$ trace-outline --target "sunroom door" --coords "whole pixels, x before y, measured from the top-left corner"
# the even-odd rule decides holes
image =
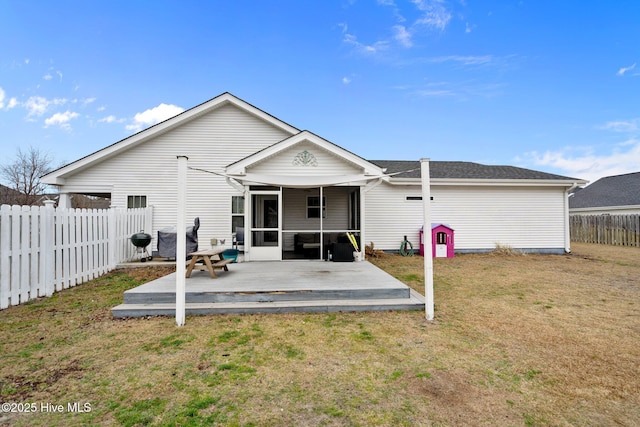
[[[251,195],[251,241],[250,258],[252,261],[267,260],[282,260],[281,229],[281,199],[280,192],[253,192]]]

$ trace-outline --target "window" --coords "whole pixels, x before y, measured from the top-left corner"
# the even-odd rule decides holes
[[[320,218],[320,196],[307,196],[307,218]],[[326,197],[322,197],[322,213],[323,213],[322,217],[326,219]]]
[[[238,228],[244,229],[244,196],[232,196],[232,210],[231,208],[232,216],[232,233],[238,233]]]
[[[134,196],[128,196],[127,199],[127,208],[143,208],[147,207],[147,197],[145,196],[140,195],[136,195]]]
[[[447,237],[446,233],[442,232],[437,232],[436,235],[436,244],[447,244]]]

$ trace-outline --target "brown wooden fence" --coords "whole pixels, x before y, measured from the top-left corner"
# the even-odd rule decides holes
[[[570,215],[570,233],[571,241],[626,246],[636,246],[640,247],[640,215]]]

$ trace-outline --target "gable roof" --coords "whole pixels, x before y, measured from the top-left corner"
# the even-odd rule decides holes
[[[361,157],[319,136],[309,131],[305,130],[297,134],[276,143],[227,166],[227,173],[234,174],[240,174],[245,173],[246,168],[261,161],[278,154],[291,147],[304,141],[309,142],[330,152],[344,160],[364,170],[366,174],[371,174],[382,175],[381,167],[368,161]]]
[[[569,207],[574,209],[581,208],[627,206],[636,206],[640,205],[640,172],[626,174],[606,177],[597,180],[592,184],[576,192],[569,200]]]
[[[517,167],[500,165],[499,166],[479,164],[480,163],[457,161],[429,161],[430,179],[491,180],[523,180],[566,181],[570,182],[587,183],[583,180],[559,175]],[[381,167],[386,168],[388,174],[399,173],[393,178],[420,179],[421,175],[420,161],[405,161],[371,160],[371,162]]]
[[[238,181],[296,188],[311,188],[320,186],[333,185],[361,182],[367,182],[371,180],[385,178],[384,170],[380,167],[345,149],[306,130],[287,138],[248,156],[227,166],[224,172],[230,177]],[[350,175],[344,174],[336,175],[334,170],[331,174],[319,172],[315,174],[289,174],[285,171],[281,174],[263,174],[250,171],[251,167],[286,152],[290,148],[295,147],[302,143],[308,143],[355,167],[357,172],[353,171]]]
[[[298,129],[262,110],[240,99],[228,92],[222,94],[177,115],[152,126],[102,149],[42,176],[42,181],[47,184],[64,184],[64,176],[74,173],[113,156],[119,153],[160,135],[225,105],[231,104],[291,134],[300,133]]]

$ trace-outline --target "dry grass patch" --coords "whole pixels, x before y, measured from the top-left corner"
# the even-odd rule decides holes
[[[137,270],[115,273],[48,298],[0,312],[0,400],[7,402],[91,402],[92,412],[81,414],[0,414],[0,424],[21,426],[114,425],[236,425],[240,426],[285,425],[630,425],[640,425],[640,309],[639,305],[640,250],[575,244],[573,255],[559,256],[483,254],[435,260],[436,322],[425,322],[423,312],[339,313],[189,317],[185,326],[177,329],[172,318],[112,319],[108,310],[122,301],[122,291],[165,272]],[[373,261],[418,290],[423,291],[422,258],[382,255]]]

